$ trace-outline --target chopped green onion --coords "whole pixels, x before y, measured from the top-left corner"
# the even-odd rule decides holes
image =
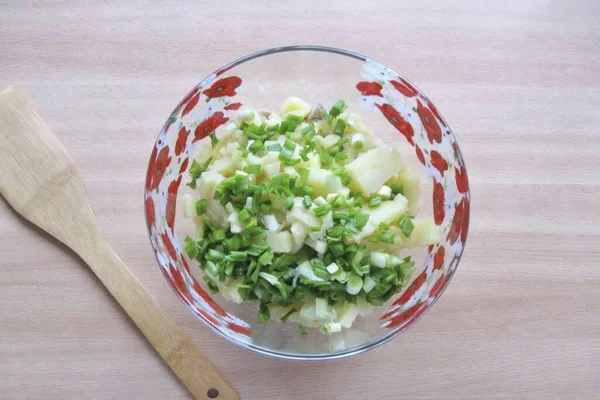
[[[343,135],[346,125],[343,119],[338,119],[335,125],[334,130],[334,134],[341,136]]]
[[[314,130],[314,125],[315,124],[311,123],[309,124],[301,130],[301,134],[304,136],[308,133]]]
[[[308,333],[305,327],[301,325],[299,325],[299,330],[302,336],[306,336]]]
[[[284,315],[280,319],[282,323],[288,322],[287,321],[291,315],[299,311],[295,308],[293,308]]]
[[[349,294],[354,295],[358,294],[361,290],[363,285],[363,280],[358,276],[354,276],[347,282],[346,286],[346,290]]]
[[[347,153],[343,152],[338,152],[340,153],[335,154],[334,158],[337,162],[341,162],[347,160],[349,157]]]
[[[324,205],[318,207],[314,209],[314,212],[315,216],[320,217],[324,216],[331,211],[332,207],[332,206],[328,204],[324,204]]]
[[[285,207],[287,210],[291,210],[293,207],[295,203],[294,198],[292,197],[287,197],[285,203]]]
[[[355,225],[357,228],[362,229],[367,223],[369,219],[370,215],[371,214],[365,213],[360,213],[354,217]]]
[[[240,222],[245,223],[252,217],[251,213],[245,208],[238,213],[238,218]]]
[[[303,203],[304,207],[308,209],[312,205],[312,201],[310,196],[309,195],[305,195],[303,199]]]
[[[303,182],[307,182],[308,180],[310,170],[306,168],[301,168],[299,172],[301,178]]]
[[[224,259],[225,258],[225,254],[215,249],[209,249],[208,254],[207,252],[206,258],[211,261],[220,261]]]
[[[283,161],[291,161],[293,156],[294,152],[293,150],[289,150],[286,148],[282,148],[281,150],[278,158]]]
[[[226,234],[224,230],[220,229],[219,229],[212,232],[213,237],[213,241],[218,242],[222,241],[225,237]]]
[[[382,201],[382,197],[378,195],[371,195],[368,204],[370,208],[374,208],[380,206],[380,205]]]
[[[264,141],[256,139],[249,147],[249,151],[253,153],[257,153],[258,151],[262,149],[263,145],[263,142]]]
[[[325,149],[321,149],[319,153],[319,157],[323,166],[328,167],[333,163],[333,158]]]
[[[261,165],[259,164],[251,164],[246,167],[246,172],[250,174],[259,174],[261,170]]]
[[[184,249],[186,253],[191,259],[196,259],[199,255],[200,257],[200,249],[197,243],[188,235],[184,240],[186,244],[185,249]]]
[[[321,112],[321,114],[322,118],[326,121],[328,125],[331,125],[333,120],[333,118],[329,112],[327,110],[323,109]]]
[[[237,262],[246,261],[248,257],[248,253],[247,252],[239,251],[232,251],[226,256],[232,261]]]
[[[283,147],[288,150],[291,151],[292,151],[296,148],[296,144],[293,142],[289,140],[286,140]]]
[[[284,122],[287,122],[287,127],[286,131],[292,132],[295,131],[296,127],[302,122],[303,118],[300,116],[292,114],[288,114]]]
[[[329,246],[329,249],[334,257],[339,257],[343,256],[344,252],[344,246],[342,242],[335,242]]]
[[[333,211],[332,216],[334,220],[347,220],[351,217],[350,216],[349,212],[345,211]]]
[[[403,189],[403,185],[399,184],[393,184],[389,185],[391,189],[393,194],[399,194],[403,195],[404,194]]]
[[[214,149],[217,145],[219,141],[214,132],[213,133],[209,135],[211,142],[211,147]]]
[[[327,271],[325,267],[315,263],[313,263],[312,267],[314,275],[320,278],[325,280],[329,280],[330,279],[330,275]]]
[[[346,110],[347,106],[343,99],[339,99],[332,107],[329,112],[333,117],[337,117],[338,116]]]
[[[322,226],[312,226],[311,229],[312,232],[320,232],[322,228],[320,227]]]
[[[342,195],[338,195],[333,202],[332,205],[335,208],[339,208],[345,205],[345,199]]]
[[[407,215],[403,215],[398,222],[398,226],[399,226],[402,232],[406,237],[410,237],[414,229],[414,224],[410,217]]]
[[[395,239],[393,234],[389,232],[378,235],[380,236],[379,237],[379,240],[384,243],[393,244],[394,244],[394,239]]]
[[[308,186],[301,186],[301,189],[303,193],[310,196],[311,195],[314,193],[314,189],[312,187]]]
[[[211,156],[204,164],[200,164],[194,159],[190,168],[190,174],[191,180],[188,184],[189,188],[196,189],[196,181],[200,178],[203,173],[207,171],[210,164],[212,160]]]
[[[207,210],[207,204],[206,199],[201,199],[197,201],[196,200],[195,206],[196,214],[199,216],[204,214]]]
[[[277,143],[269,145],[266,147],[268,151],[278,152],[281,151],[282,147],[279,143]]]
[[[274,256],[273,252],[269,251],[266,251],[259,257],[258,262],[261,265],[266,265],[271,263]]]
[[[270,313],[268,308],[266,304],[262,303],[261,304],[258,313],[258,318],[262,324],[263,324],[267,323],[270,319]]]

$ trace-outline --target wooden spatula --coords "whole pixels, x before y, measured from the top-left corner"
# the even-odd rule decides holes
[[[0,192],[18,213],[68,246],[85,261],[191,393],[197,398],[239,399],[238,394],[208,359],[200,353],[189,338],[156,302],[115,253],[101,231],[89,203],[83,184],[72,160],[59,142],[25,98],[16,88],[11,87],[0,93]]]

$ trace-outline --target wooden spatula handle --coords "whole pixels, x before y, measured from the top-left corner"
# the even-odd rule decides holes
[[[199,352],[191,340],[156,302],[106,242],[102,242],[91,251],[98,253],[85,260],[156,350],[183,383],[196,398],[240,399],[236,392],[207,358]]]

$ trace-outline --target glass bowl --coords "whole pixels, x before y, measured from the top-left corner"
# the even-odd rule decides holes
[[[361,55],[339,49],[313,46],[288,46],[261,51],[233,61],[205,78],[189,92],[171,113],[157,139],[150,158],[145,189],[145,210],[150,241],[164,275],[178,296],[193,313],[213,330],[237,345],[276,357],[307,360],[330,359],[356,354],[387,342],[415,323],[435,302],[447,286],[457,267],[464,249],[468,229],[470,196],[465,165],[455,137],[448,125],[429,98],[394,70]],[[240,106],[258,109],[278,109],[287,96],[297,96],[312,104],[320,101],[329,106],[341,98],[348,103],[348,110],[360,114],[364,123],[388,146],[398,148],[413,171],[422,171],[421,188],[422,209],[419,215],[432,216],[439,230],[439,242],[414,254],[416,265],[411,281],[402,292],[369,315],[357,318],[351,329],[328,335],[310,328],[307,335],[301,334],[297,324],[271,322],[265,325],[258,322],[256,305],[230,303],[219,295],[211,296],[201,277],[201,272],[195,261],[191,262],[182,250],[182,238],[194,231],[193,223],[183,218],[178,199],[187,190],[188,172],[198,143],[209,140],[208,134],[216,130],[218,136],[224,124]]]

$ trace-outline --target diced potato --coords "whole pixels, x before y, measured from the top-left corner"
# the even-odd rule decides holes
[[[292,177],[299,177],[299,175],[295,168],[291,166],[285,166],[283,170],[284,172]]]
[[[229,215],[227,219],[227,220],[230,224],[230,228],[231,232],[235,234],[240,233],[244,230],[244,226],[243,225],[239,220],[239,213],[236,211],[232,211]]]
[[[400,154],[397,150],[391,150],[379,147],[362,154],[346,166],[346,170],[353,178],[356,189],[360,190],[366,195],[377,192],[388,180],[404,168],[404,164]]]
[[[262,157],[257,160],[256,159],[252,159],[254,164],[259,164],[263,166],[264,167],[265,165],[273,163],[278,161],[279,152],[272,152],[270,151]],[[248,157],[249,159],[250,161],[250,157]]]
[[[335,145],[341,138],[340,136],[333,134],[331,135],[325,136],[321,142],[321,145],[327,149],[329,149]]]
[[[279,161],[264,165],[263,169],[266,176],[271,179],[280,173],[281,165]]]
[[[385,268],[387,263],[388,258],[388,254],[387,253],[379,252],[371,252],[370,255],[370,265],[380,268]]]
[[[326,251],[328,246],[326,241],[321,239],[319,240],[317,240],[316,243],[315,250],[321,255],[325,254]]]
[[[391,197],[392,191],[390,187],[386,185],[384,185],[378,190],[377,194],[378,194],[385,200],[389,199]]]
[[[359,115],[354,113],[350,113],[346,118],[346,122],[352,132],[362,134],[364,137],[364,143],[361,150],[367,150],[372,148],[375,146],[375,142],[372,131],[363,123]]]
[[[222,175],[212,170],[207,170],[209,171],[204,172],[200,178],[197,182],[197,190],[201,198],[205,199],[210,203],[213,199],[216,187],[219,183],[225,179]]]
[[[301,205],[296,204],[288,213],[286,217],[288,222],[292,223],[295,222],[300,222],[306,225],[307,227],[318,226],[321,224],[319,219],[309,210],[306,209]]]
[[[305,277],[313,281],[321,282],[325,280],[315,275],[311,265],[309,261],[305,261],[296,268],[296,272],[297,274]]]
[[[324,328],[328,334],[341,332],[342,328],[341,324],[333,322],[329,323],[325,323]],[[334,351],[342,350],[345,348],[345,344],[344,344],[340,346],[342,348],[335,348]]]
[[[229,221],[227,219],[228,215],[224,207],[217,201],[213,200],[207,202],[207,210],[205,214],[209,220],[219,228],[225,228],[229,225]]]
[[[371,304],[362,297],[358,297],[357,300],[357,305],[359,309],[359,313],[362,317],[371,313],[373,309],[373,305]],[[363,290],[365,288],[364,284],[363,286]]]
[[[408,201],[408,207],[409,213],[413,216],[417,214],[420,208],[419,195],[420,197],[420,181],[419,176],[408,168],[406,168],[397,174],[388,181],[388,184],[402,184],[404,196]]]
[[[294,308],[296,308],[294,304],[284,307],[272,303],[268,305],[269,312],[272,320],[279,321]]]
[[[300,310],[299,315],[300,320],[303,321],[316,321],[317,319],[316,314],[315,307],[314,303],[310,302],[306,302]]]
[[[259,114],[256,110],[250,109],[243,109],[238,112],[238,119],[240,122],[244,122],[248,124],[252,124],[260,126],[262,122]]]
[[[225,176],[230,176],[236,171],[236,167],[235,163],[231,157],[228,156],[221,158],[213,163],[212,162],[211,169],[214,171]]]
[[[321,131],[323,135],[328,135],[333,133],[334,128],[334,124],[333,121],[331,125],[330,125],[324,120],[319,120],[315,125],[316,129]]]
[[[218,136],[218,142],[215,147],[216,148],[212,148],[209,140],[206,145],[211,150],[213,158],[213,160],[219,158],[220,151],[224,146],[228,145],[230,141],[234,135],[234,132],[230,132],[226,131],[224,133]]]
[[[321,164],[320,159],[318,155],[313,153],[309,153],[307,161],[303,161],[301,162],[296,165],[297,168],[312,168],[319,169],[321,168]]]
[[[193,217],[197,215],[195,204],[195,201],[191,194],[187,193],[185,193],[182,197],[182,199],[183,213],[185,217]]]
[[[312,240],[316,240],[324,238],[326,235],[326,231],[333,227],[335,224],[332,217],[332,213],[330,212],[324,216],[321,225],[320,223],[321,228],[320,231],[314,232],[310,232],[309,236]],[[319,225],[315,225],[313,226],[317,226]]]
[[[350,328],[353,322],[359,314],[359,308],[357,305],[350,303],[346,303],[338,312],[338,322],[342,327],[346,328]]]
[[[217,277],[213,277],[212,281],[216,284],[219,289],[219,293],[227,300],[238,304],[243,302],[242,298],[238,291],[238,287],[242,282],[239,280],[233,280],[225,282],[220,282]]]
[[[291,225],[290,231],[291,231],[294,241],[298,243],[303,243],[308,234],[310,230],[308,226],[305,224],[301,222],[293,222]]]
[[[401,215],[406,213],[407,209],[406,207],[406,203],[399,201],[383,201],[379,207],[371,209],[367,208],[363,211],[370,213],[369,222],[377,228],[382,222],[389,224],[396,221]]]
[[[275,232],[271,231],[267,231],[266,234],[267,244],[271,247],[274,252],[279,253],[289,253],[292,249],[292,239],[291,234],[287,231]]]
[[[290,96],[284,102],[282,106],[281,112],[284,116],[291,112],[296,111],[300,111],[299,115],[303,117],[303,118],[307,116],[311,110],[311,106],[298,97]]]
[[[365,225],[361,231],[354,235],[353,234],[352,241],[355,243],[360,243],[366,238],[375,232],[377,228],[373,223],[370,222]]]
[[[275,232],[279,230],[281,227],[275,215],[269,214],[263,216],[263,223],[265,227],[267,230]]]
[[[425,247],[437,243],[440,238],[438,228],[432,218],[427,218],[423,219],[413,219],[414,229],[410,237],[403,237],[402,242],[404,247],[412,248],[417,247]]]
[[[198,163],[203,164],[213,155],[212,149],[210,143],[206,143],[203,142],[199,143],[194,159],[198,162]]]
[[[313,168],[309,168],[309,172],[307,185],[314,189],[316,196],[324,196],[326,197],[328,193],[333,192],[338,192],[343,186],[339,177],[335,175],[331,171],[324,169]]]
[[[328,303],[327,299],[323,298],[318,298],[318,296],[315,300],[315,313],[316,319],[322,320],[327,318],[330,314],[330,313],[328,309]]]

